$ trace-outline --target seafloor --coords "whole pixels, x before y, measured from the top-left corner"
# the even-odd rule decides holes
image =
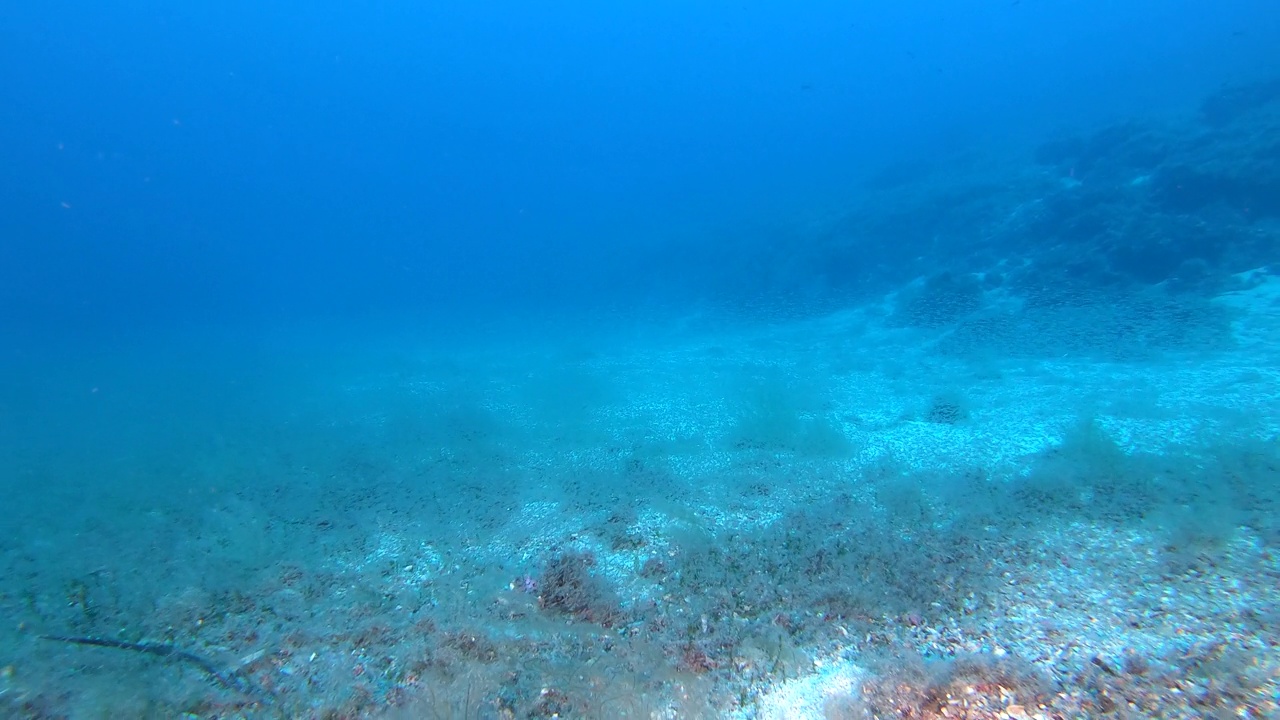
[[[1225,295],[1221,302],[1257,308],[1237,324],[1238,350],[1169,354],[1144,362],[939,357],[917,331],[880,330],[866,311],[617,354],[454,358],[348,384],[319,405],[341,418],[298,414],[209,444],[185,467],[171,457],[123,457],[101,471],[102,483],[134,473],[172,473],[165,489],[51,486],[26,491],[47,507],[9,506],[40,519],[4,539],[1,703],[8,715],[26,717],[1181,717],[1265,717],[1275,714],[1280,666],[1276,413],[1280,280],[1266,277]],[[212,660],[231,684],[175,658],[40,639],[41,633],[167,643]]]

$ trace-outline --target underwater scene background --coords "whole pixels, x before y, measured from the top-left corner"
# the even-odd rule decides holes
[[[266,2],[93,4],[55,0],[0,10],[0,540],[0,716],[20,718],[1267,718],[1280,709],[1280,13],[1271,2],[1042,0],[869,3],[414,3]]]

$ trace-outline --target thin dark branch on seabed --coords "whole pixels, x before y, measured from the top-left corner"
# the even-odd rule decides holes
[[[114,648],[133,651],[196,666],[209,676],[216,683],[226,688],[244,695],[268,703],[272,702],[270,695],[241,672],[224,672],[212,661],[199,655],[183,650],[175,645],[163,643],[131,642],[106,638],[47,635],[39,635],[42,639],[80,645]]]

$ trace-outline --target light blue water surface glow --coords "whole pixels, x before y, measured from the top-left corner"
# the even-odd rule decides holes
[[[1280,12],[1270,0],[1007,1],[600,3],[91,2],[53,0],[0,9],[0,482],[7,627],[0,630],[0,699],[74,696],[69,708],[189,708],[227,688],[196,679],[170,694],[101,688],[172,667],[113,670],[109,656],[93,655],[95,678],[41,664],[58,660],[36,634],[108,636],[274,656],[290,629],[262,630],[272,640],[214,639],[197,615],[222,613],[227,593],[266,597],[284,562],[310,573],[365,573],[381,532],[404,539],[419,524],[441,545],[482,546],[496,528],[530,525],[508,566],[471,557],[487,599],[518,578],[535,582],[598,521],[592,486],[662,515],[621,514],[648,543],[604,542],[594,570],[635,614],[651,600],[620,569],[730,528],[734,494],[751,487],[785,498],[829,479],[903,475],[889,495],[941,492],[961,464],[1017,477],[1059,444],[1092,457],[1166,457],[1175,476],[1214,458],[1275,454],[1274,337],[1267,317],[1269,263],[1280,262],[1272,84],[1280,72]],[[1240,526],[1276,541],[1253,521],[1275,476],[1263,463],[1232,502],[1197,506],[1216,490],[1186,490],[1159,521],[1221,553]],[[650,501],[722,482],[724,517],[670,533],[696,511]],[[691,657],[685,643],[656,639],[674,673],[714,676],[733,663]],[[346,667],[327,680],[333,699],[282,689],[289,707],[342,706]],[[483,627],[473,598],[459,600],[439,622]],[[1063,472],[1034,502],[1076,502]],[[665,479],[638,489],[615,478],[659,465]],[[345,620],[297,615],[293,624],[336,632]],[[927,608],[894,608],[912,627],[930,620]],[[387,687],[412,696],[414,683],[388,675]],[[1213,516],[1211,530],[1168,517]],[[730,707],[705,688],[710,715]],[[1212,105],[1222,88],[1254,88]],[[943,427],[943,440],[912,432]]]

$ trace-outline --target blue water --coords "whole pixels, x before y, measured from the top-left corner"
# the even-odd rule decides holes
[[[594,451],[650,453],[676,487],[704,485],[696,469],[725,453],[808,454],[805,462],[867,462],[877,434],[905,418],[946,426],[1006,401],[1011,432],[997,444],[971,419],[972,445],[1035,453],[1096,420],[1128,453],[1162,452],[1142,439],[1183,437],[1186,456],[1246,437],[1273,453],[1273,337],[1237,322],[1265,303],[1264,268],[1280,261],[1280,181],[1276,174],[1280,14],[1273,1],[931,0],[848,3],[338,3],[334,2],[104,3],[52,0],[0,9],[0,469],[6,577],[0,600],[21,627],[0,632],[0,696],[49,697],[81,684],[72,672],[25,685],[24,665],[44,656],[33,633],[161,638],[192,647],[254,648],[182,626],[145,617],[186,588],[263,594],[261,568],[324,566],[312,540],[283,531],[392,478],[424,477],[453,493],[464,475],[484,498],[547,481]],[[397,504],[381,495],[321,521],[367,543]],[[1077,405],[1046,421],[1015,379],[1033,364]],[[69,710],[136,707],[115,696],[88,694]],[[1241,501],[1221,527],[1249,526],[1263,504]],[[474,544],[471,527],[442,510],[432,522]],[[184,710],[210,689],[197,680],[165,708]],[[574,489],[551,495],[568,509],[564,537],[573,534]],[[781,470],[750,483],[786,487],[795,477]],[[163,546],[160,578],[137,577]],[[531,540],[530,573],[552,550]],[[1257,392],[1211,384],[1216,372]],[[1112,392],[1141,385],[1147,394],[1117,399]],[[1204,379],[1197,397],[1168,395]],[[234,527],[263,536],[241,546]]]
[[[1275,68],[1276,12],[1265,0],[1216,6],[1198,2],[1069,3],[1057,2],[823,5],[794,10],[768,4],[716,3],[693,9],[672,2],[620,8],[534,7],[519,3],[369,9],[341,4],[225,3],[198,9],[147,2],[111,7],[65,2],[5,9],[2,47],[5,95],[4,320],[44,339],[64,333],[156,332],[205,323],[231,325],[337,317],[394,321],[500,315],[513,303],[570,308],[701,293],[715,267],[680,268],[687,247],[730,253],[762,223],[782,223],[841,202],[860,179],[888,163],[942,157],[969,146],[1017,147],[1090,123],[1188,106],[1222,82],[1254,79]],[[664,244],[675,249],[636,269],[630,259]]]

